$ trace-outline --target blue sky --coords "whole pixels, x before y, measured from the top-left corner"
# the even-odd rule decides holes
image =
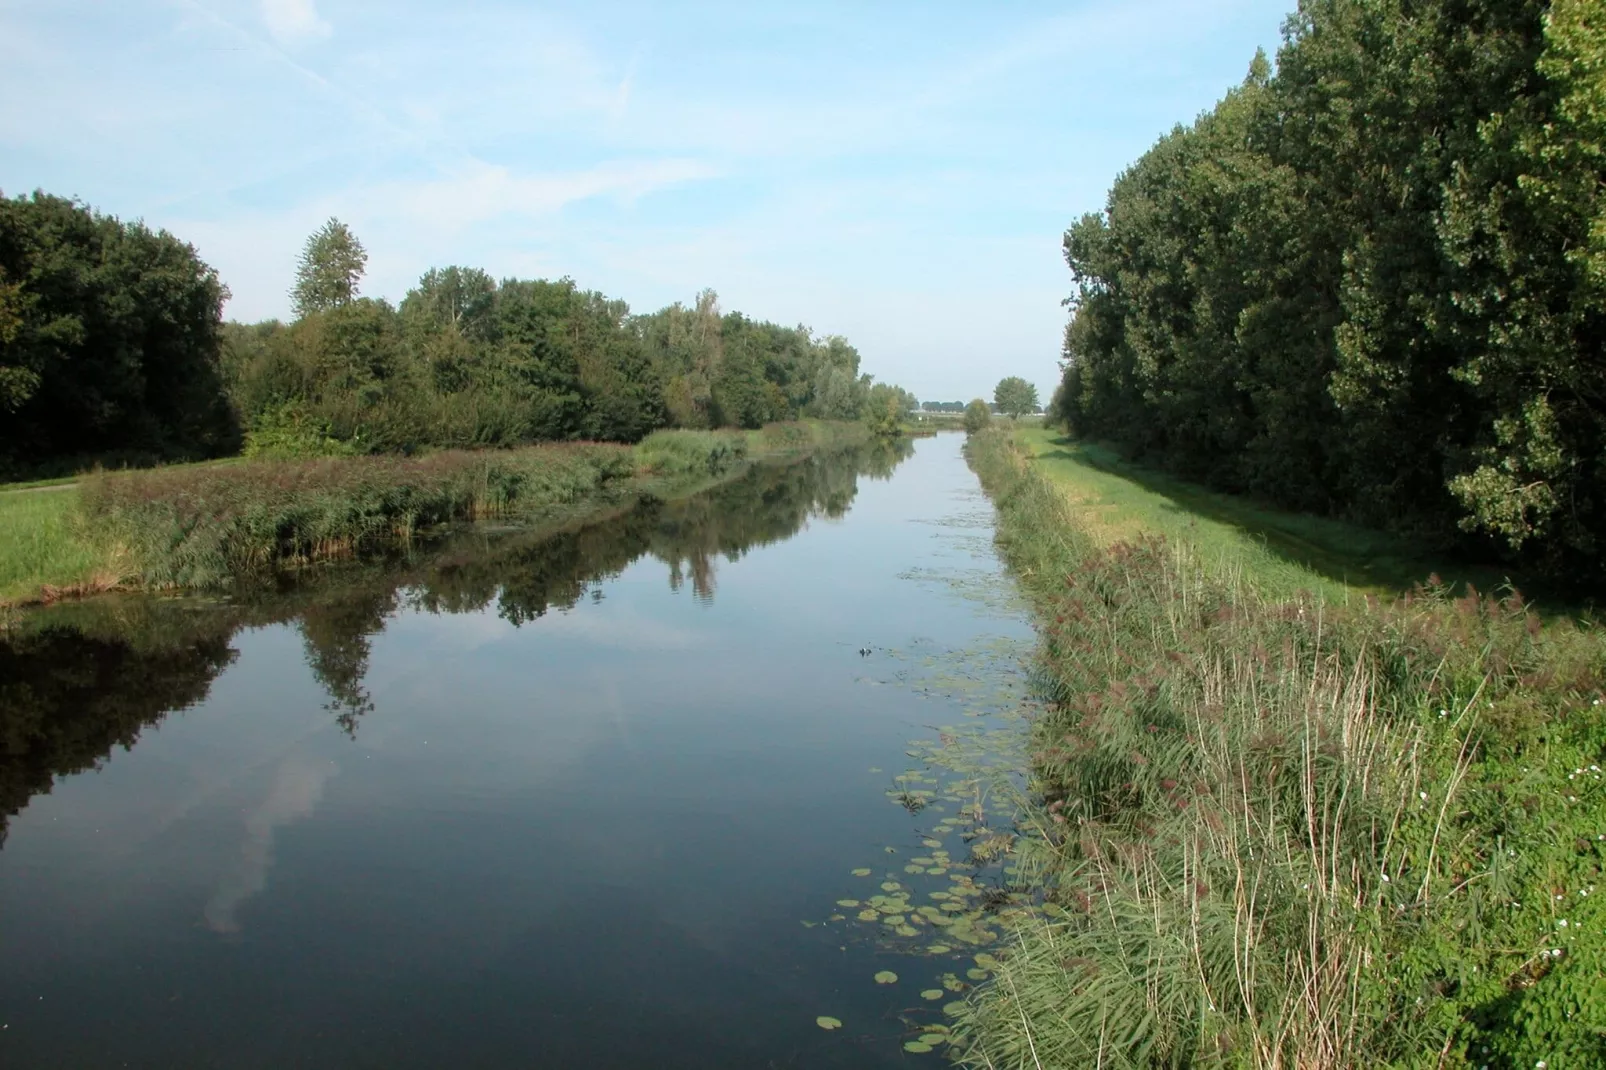
[[[232,318],[285,316],[295,258],[307,234],[331,214],[350,223],[371,253],[364,293],[397,301],[426,268],[460,262],[500,276],[569,277],[647,311],[713,286],[726,309],[848,337],[864,353],[866,370],[928,399],[970,398],[1012,373],[1052,389],[1069,285],[1059,237],[1077,215],[1100,208],[1112,179],[1175,122],[1189,120],[1242,78],[1257,45],[1274,51],[1291,0],[1087,0],[1069,3],[515,3],[478,0],[0,0],[0,187],[8,196],[40,188],[167,229],[193,243],[232,289]]]

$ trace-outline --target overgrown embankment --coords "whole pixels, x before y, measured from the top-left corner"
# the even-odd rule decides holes
[[[416,457],[385,456],[253,461],[227,466],[181,467],[89,476],[75,489],[0,495],[0,528],[9,538],[0,559],[0,604],[47,600],[71,593],[119,587],[212,587],[282,568],[349,556],[456,521],[529,516],[544,510],[608,505],[631,493],[682,493],[733,476],[752,461],[863,441],[869,436],[862,424],[811,421],[770,425],[755,431],[661,431],[632,446],[602,443],[552,444],[505,451],[447,451]]]
[[[1498,599],[1425,587],[1401,599],[1338,605],[1309,596],[1274,597],[1238,570],[1214,567],[1185,542],[1142,537],[1107,544],[1089,534],[1075,506],[1002,431],[973,436],[967,454],[999,511],[998,543],[1041,615],[1040,680],[1052,703],[1032,727],[1032,784],[1018,866],[1045,904],[958,1024],[962,1063],[992,1067],[1580,1067],[1606,1064],[1606,794],[1600,765],[1606,764],[1606,642],[1595,628],[1564,620],[1542,621],[1514,594]]]

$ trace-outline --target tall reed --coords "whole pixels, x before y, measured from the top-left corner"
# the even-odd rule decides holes
[[[1018,864],[1045,904],[1039,917],[1013,934],[1013,953],[957,1023],[961,1062],[987,1067],[1290,1067],[1606,1065],[1606,1043],[1606,914],[1592,897],[1606,847],[1606,725],[1600,705],[1606,644],[1594,629],[1540,620],[1517,598],[1452,597],[1433,586],[1397,602],[1335,607],[1310,597],[1268,600],[1246,576],[1208,567],[1185,547],[1154,540],[1102,549],[1081,530],[1074,509],[1000,433],[973,437],[969,457],[999,508],[999,544],[1043,616],[1039,674],[1051,708],[1033,724],[1033,792]]]
[[[444,452],[421,457],[383,456],[292,461],[255,461],[229,467],[102,474],[84,480],[82,504],[90,524],[129,548],[139,582],[155,586],[207,586],[286,564],[348,555],[381,540],[407,537],[420,529],[454,520],[499,516],[520,510],[575,502],[611,481],[633,474],[636,464],[630,447],[606,444],[574,444],[510,451]]]

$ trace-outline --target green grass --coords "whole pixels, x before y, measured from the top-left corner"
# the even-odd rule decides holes
[[[85,536],[79,513],[79,494],[73,489],[0,494],[0,605],[39,597],[44,588],[67,590],[90,588],[114,583],[118,579],[112,556],[103,544]]]
[[[392,455],[294,460],[240,459],[86,475],[73,488],[0,491],[0,606],[126,583],[153,588],[220,586],[282,568],[357,555],[451,522],[492,517],[530,519],[539,513],[600,507],[631,493],[673,494],[732,477],[749,461],[863,442],[869,433],[859,424],[799,420],[748,431],[664,431],[634,447],[613,443],[552,443],[512,450],[443,451],[412,458]]]
[[[997,543],[1039,616],[1038,682],[1047,703],[1030,724],[1029,792],[1019,813],[1018,890],[1044,903],[1038,916],[1018,928],[998,970],[956,1017],[956,1054],[961,1064],[998,1070],[1066,1066],[1341,1070],[1353,1066],[1504,1069],[1606,1066],[1606,697],[1606,634],[1560,615],[1544,621],[1520,601],[1424,588],[1398,598],[1333,601],[1281,594],[1220,515],[1264,516],[1246,503],[1211,501],[1216,517],[1188,517],[1181,501],[1075,457],[1031,458],[998,430],[971,437],[966,453],[999,511]]]
[[[1126,461],[1106,446],[1069,440],[1057,428],[1023,427],[1014,432],[1017,441],[1034,457],[1036,466],[1070,498],[1083,529],[1104,544],[1151,535],[1188,543],[1206,566],[1244,574],[1270,597],[1286,597],[1304,589],[1329,601],[1344,601],[1361,594],[1403,594],[1435,573],[1457,586],[1470,582],[1482,590],[1497,590],[1509,582],[1506,573],[1433,557],[1402,537],[1334,520],[1265,507],[1245,499],[1218,493]]]

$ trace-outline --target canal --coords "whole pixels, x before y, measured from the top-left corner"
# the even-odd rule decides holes
[[[962,436],[764,467],[691,499],[623,505],[612,515],[543,532],[477,529],[376,562],[233,597],[111,597],[39,611],[0,638],[0,1064],[19,1067],[876,1067],[940,1063],[942,1007],[980,977],[1005,876],[976,845],[1004,844],[984,775],[927,758],[957,735],[1008,737],[1032,630],[991,548],[991,510],[961,456]]]

